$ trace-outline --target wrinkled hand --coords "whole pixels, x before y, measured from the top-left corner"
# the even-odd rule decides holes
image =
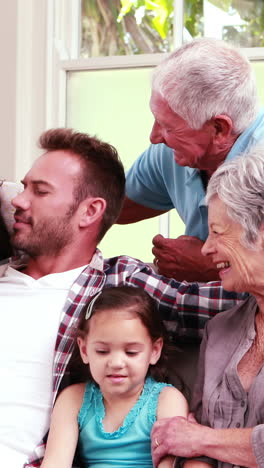
[[[191,414],[188,419],[178,416],[170,418],[161,419],[154,424],[151,435],[152,443],[152,453],[153,463],[156,468],[162,458],[167,455],[171,455],[189,458],[203,455],[199,450],[199,443],[206,436],[206,432],[212,430],[212,429],[197,423]]]
[[[201,249],[204,243],[198,237],[186,236],[184,235],[174,239],[165,238],[161,235],[156,235],[153,239],[153,247],[152,252],[155,257],[154,264],[156,267],[159,274],[170,278],[174,278],[179,281],[185,280],[190,282],[194,281],[203,282],[219,280],[219,275],[210,258],[203,256],[201,252]]]

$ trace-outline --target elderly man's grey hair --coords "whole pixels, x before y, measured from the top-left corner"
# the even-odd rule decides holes
[[[154,69],[152,81],[152,89],[160,94],[167,102],[171,109],[187,122],[192,129],[200,129],[204,123],[217,115],[223,114],[228,116],[232,119],[235,134],[241,134],[254,120],[258,111],[258,99],[254,72],[247,58],[237,49],[223,41],[207,38],[202,38],[183,45],[172,53]]]
[[[261,227],[264,222],[264,146],[258,146],[248,152],[222,164],[213,174],[208,184],[206,198],[207,204],[216,195],[223,201],[227,208],[227,213],[230,218],[240,224],[244,230],[241,241],[246,247],[256,250],[257,248],[256,242],[258,239],[259,232]]]

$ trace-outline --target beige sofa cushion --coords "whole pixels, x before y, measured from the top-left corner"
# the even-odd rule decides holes
[[[23,190],[23,187],[21,183],[17,183],[8,181],[3,181],[0,186],[0,209],[3,220],[9,233],[11,235],[14,222],[14,216],[15,208],[12,206],[11,201],[17,194]]]

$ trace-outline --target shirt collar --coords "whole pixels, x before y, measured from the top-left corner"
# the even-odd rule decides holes
[[[199,170],[195,168],[192,168],[188,166],[185,167],[185,168],[188,175],[190,179],[195,177],[197,176],[201,177],[199,175]]]
[[[11,257],[5,261],[2,265],[0,263],[0,277],[3,276],[8,266],[18,270],[24,267],[26,267],[27,263],[27,258],[29,258],[25,255],[20,256],[22,257]],[[102,271],[103,271],[104,266],[103,257],[101,251],[97,248],[89,264],[90,267],[97,270]]]
[[[92,268],[96,269],[100,271],[103,271],[104,264],[103,259],[102,252],[97,248],[90,262],[89,266]]]

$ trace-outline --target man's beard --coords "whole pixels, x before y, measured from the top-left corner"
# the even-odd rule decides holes
[[[64,216],[57,217],[53,216],[45,217],[34,226],[31,223],[31,229],[28,234],[18,231],[13,233],[12,244],[15,249],[22,251],[29,255],[32,258],[36,258],[44,255],[56,257],[66,246],[70,244],[74,236],[74,232],[70,221],[73,215],[73,211],[70,208]]]

